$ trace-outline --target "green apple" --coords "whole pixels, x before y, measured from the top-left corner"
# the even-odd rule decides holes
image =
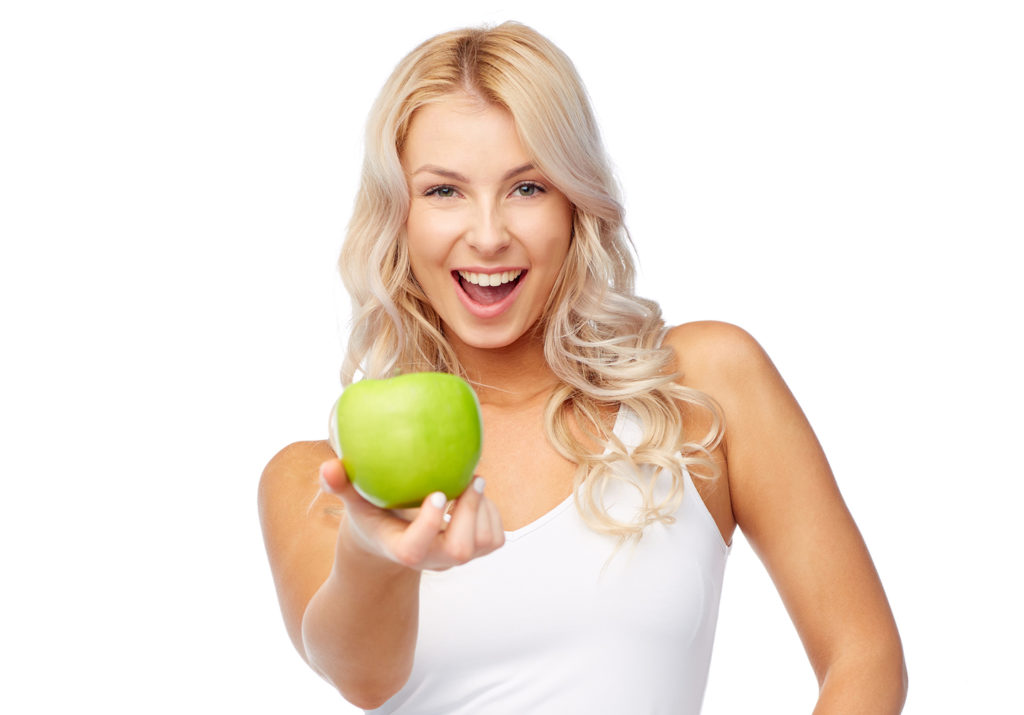
[[[378,380],[363,380],[352,384],[344,390],[332,409],[329,426],[330,443],[341,459],[350,480],[358,492],[371,503],[384,509],[418,507],[429,494],[441,491],[451,500],[460,495],[471,481],[481,454],[482,424],[478,399],[469,384],[457,376],[439,372],[422,372]]]

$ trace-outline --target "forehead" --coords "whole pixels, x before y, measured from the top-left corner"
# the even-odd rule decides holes
[[[407,171],[414,171],[423,163],[437,164],[458,170],[452,163],[471,161],[478,165],[492,159],[504,165],[508,163],[525,163],[530,157],[519,139],[511,113],[504,108],[465,94],[453,94],[419,108],[411,120],[401,155],[402,162]]]

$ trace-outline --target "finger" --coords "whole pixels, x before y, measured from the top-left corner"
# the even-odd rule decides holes
[[[331,459],[322,463],[319,468],[319,476],[321,489],[326,493],[335,494],[339,494],[350,486],[344,467],[340,459]]]
[[[483,506],[489,514],[489,518],[488,523],[491,530],[490,535],[491,536],[492,550],[501,547],[505,542],[505,534],[501,517],[496,505],[492,501],[485,499]]]
[[[494,503],[483,496],[477,515],[476,534],[476,544],[479,555],[493,551],[504,543],[504,533],[501,527],[500,516]]]
[[[488,499],[482,499],[481,504],[477,511],[477,517],[475,534],[477,546],[485,548],[489,547],[492,541],[493,530],[491,525],[492,517],[491,511],[487,506]]]
[[[342,462],[336,459],[326,461],[320,465],[320,487],[323,492],[337,496],[342,500],[346,512],[351,515],[362,515],[371,518],[377,510],[375,506],[362,497],[349,480]]]
[[[446,549],[455,562],[461,564],[471,559],[476,554],[476,532],[477,520],[485,484],[482,478],[476,477],[469,488],[465,490],[458,500],[451,520],[446,531]]]
[[[426,498],[415,519],[406,526],[398,537],[393,550],[395,558],[401,563],[410,567],[418,566],[424,562],[439,532],[443,529],[446,498],[442,492],[435,492]]]
[[[381,509],[363,497],[350,481],[340,460],[328,460],[320,466],[320,479],[322,491],[339,497],[343,504],[347,530],[357,536],[364,548],[385,556],[391,552],[390,546],[398,541],[411,518],[403,518],[389,510]]]

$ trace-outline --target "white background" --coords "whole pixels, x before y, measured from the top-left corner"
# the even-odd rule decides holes
[[[623,185],[642,272],[640,292],[660,301],[670,323],[709,318],[735,322],[751,331],[772,355],[814,424],[881,573],[904,639],[912,678],[907,713],[1009,712],[1019,705],[1020,567],[1021,291],[1024,180],[1022,19],[1014,2],[706,2],[656,10],[658,3],[432,3],[212,2],[9,2],[0,9],[0,293],[2,314],[0,543],[3,573],[0,711],[51,713],[96,706],[107,712],[353,713],[291,651],[278,611],[256,516],[256,484],[266,460],[291,440],[323,438],[327,412],[336,395],[347,306],[334,265],[356,187],[363,120],[375,93],[401,55],[434,32],[514,17],[546,33],[573,58],[586,81]],[[729,564],[705,712],[809,713],[817,686],[772,584],[740,535]]]

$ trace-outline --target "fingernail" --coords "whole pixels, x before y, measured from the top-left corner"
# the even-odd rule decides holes
[[[473,488],[477,493],[482,494],[484,490],[485,486],[485,480],[481,477],[476,477],[473,482]]]
[[[322,470],[319,478],[320,486],[321,490],[330,494],[332,491],[323,474]]]
[[[446,505],[447,499],[444,493],[440,492],[436,492],[429,496],[430,504],[436,508],[441,509]]]

